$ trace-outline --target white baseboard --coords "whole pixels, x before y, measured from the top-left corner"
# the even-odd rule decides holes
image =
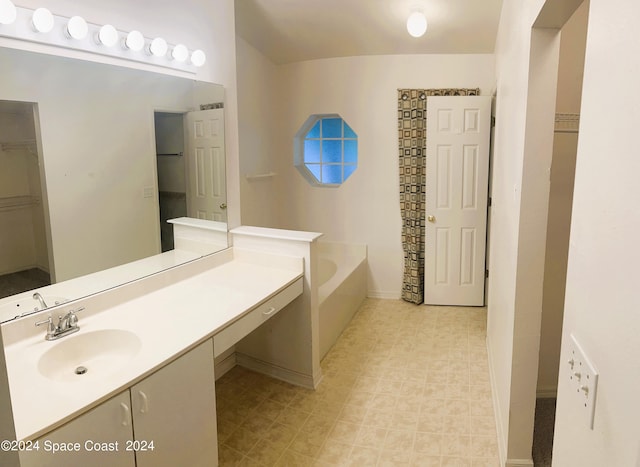
[[[251,370],[292,384],[310,389],[315,389],[322,379],[321,375],[316,375],[316,377],[286,369],[240,353],[235,353],[236,364]]]
[[[505,441],[505,429],[502,424],[502,420],[499,402],[497,398],[498,393],[491,349],[488,337],[486,343],[488,358],[489,374],[494,412],[494,416],[496,424],[496,428],[498,445],[498,452],[500,460],[500,465],[507,465],[506,460],[506,454],[507,456]]]
[[[216,381],[229,371],[236,366],[236,359],[235,348],[234,346],[217,357],[214,361],[214,372]]]
[[[384,299],[396,300],[401,299],[401,293],[389,291],[385,291],[369,290],[367,293],[367,298]]]
[[[506,464],[505,462],[505,467],[534,467],[534,464],[532,459],[507,459]]]
[[[536,394],[536,398],[556,398],[557,396],[557,386],[553,386],[555,387],[541,387],[537,388]]]

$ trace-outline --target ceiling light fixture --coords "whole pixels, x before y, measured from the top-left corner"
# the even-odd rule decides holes
[[[420,11],[413,11],[409,16],[407,20],[407,30],[411,36],[418,38],[424,35],[427,29],[427,20],[424,14]]]
[[[17,15],[17,11],[15,5],[9,0],[0,0],[0,25],[9,25],[16,21]]]

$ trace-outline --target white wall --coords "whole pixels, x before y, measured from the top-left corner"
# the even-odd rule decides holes
[[[640,466],[640,427],[638,417],[640,410],[637,389],[640,385],[640,341],[638,337],[640,326],[637,266],[640,262],[638,231],[640,227],[639,186],[640,160],[637,156],[637,129],[640,124],[640,95],[631,91],[640,79],[640,43],[637,39],[637,20],[640,16],[640,4],[635,0],[592,0],[590,6],[584,76],[580,136],[577,159],[566,293],[562,351],[566,357],[568,335],[575,334],[600,374],[593,431],[584,423],[581,400],[575,399],[576,390],[568,384],[566,365],[561,366],[553,457],[555,465],[604,466]]]
[[[55,280],[59,281],[140,258],[159,252],[156,197],[144,198],[144,188],[155,188],[155,157],[142,159],[141,155],[154,155],[153,122],[148,113],[156,109],[179,109],[183,105],[169,90],[179,80],[165,76],[139,72],[128,68],[110,67],[107,74],[105,66],[79,60],[64,60],[46,55],[26,55],[5,49],[3,54],[7,72],[2,74],[2,98],[38,102],[50,214]],[[131,2],[121,2],[106,9],[98,2],[49,2],[48,6],[54,13],[63,15],[82,14],[89,22],[111,22],[121,29],[138,28],[148,36],[163,35],[170,43],[183,42],[206,51],[209,61],[196,78],[217,81],[225,86],[226,92],[228,196],[230,222],[239,222],[239,198],[237,177],[237,143],[233,0],[219,0],[205,4],[195,1],[180,6],[189,9],[189,14],[176,18],[173,4],[157,4],[153,10]],[[93,132],[81,130],[85,120],[95,123]],[[24,1],[19,6],[36,7],[38,2]],[[95,241],[111,247],[95,248]],[[127,62],[127,67],[138,68],[134,62]],[[77,213],[83,213],[83,220],[76,220]],[[190,80],[183,80],[182,86],[187,87]]]
[[[241,38],[237,36],[238,104],[239,109],[240,157],[241,214],[243,224],[274,228],[283,226],[287,217],[284,207],[287,196],[280,186],[284,181],[285,162],[279,157],[278,152],[282,146],[281,135],[282,114],[290,99],[281,83],[279,68]],[[273,178],[247,179],[245,175],[257,175],[271,172],[276,174]]]
[[[640,409],[635,390],[640,382],[640,366],[636,357],[640,354],[637,283],[636,265],[640,259],[636,236],[640,223],[637,175],[640,164],[636,156],[635,130],[640,120],[637,110],[640,98],[630,91],[640,76],[640,62],[628,59],[640,53],[634,19],[640,17],[640,4],[632,0],[590,1],[581,111],[581,122],[576,165],[564,313],[553,460],[559,466],[640,465],[640,429],[636,421]],[[538,140],[548,140],[547,131],[530,132],[530,118],[555,107],[548,94],[536,89],[549,67],[560,57],[553,37],[545,44],[539,37],[554,35],[546,20],[531,28],[541,8],[547,21],[563,9],[566,15],[552,22],[559,28],[581,2],[577,0],[532,0],[526,3],[505,1],[497,50],[498,74],[498,126],[496,130],[496,171],[494,201],[494,217],[502,220],[493,226],[491,243],[519,236],[516,244],[501,243],[503,252],[492,251],[492,270],[501,269],[500,280],[493,279],[490,286],[488,338],[502,458],[509,466],[530,465],[531,439],[531,370],[537,370],[536,332],[539,328],[541,286],[538,273],[532,277],[528,270],[539,269],[539,260],[532,259],[532,254],[539,251],[540,241],[531,237],[541,229],[531,220],[541,216],[547,199],[541,195],[537,203],[525,198],[525,188],[542,193],[547,152],[533,152]],[[593,431],[590,427],[583,394],[570,379],[568,343],[574,334],[600,374]],[[522,186],[519,210],[517,197],[505,205]],[[520,217],[519,228],[505,220]],[[492,298],[507,297],[508,301],[497,302]],[[505,169],[516,169],[509,177]]]
[[[527,344],[539,338],[539,316],[536,330],[535,322],[524,323],[517,319],[516,297],[520,247],[524,245],[520,240],[521,210],[524,162],[527,103],[530,83],[529,68],[532,25],[545,0],[530,0],[526,2],[504,1],[496,46],[497,89],[496,120],[492,182],[492,204],[490,238],[490,256],[491,274],[489,283],[488,306],[487,341],[499,446],[502,460],[515,459],[525,462],[531,458],[531,443],[534,400],[527,407],[526,400],[532,396],[535,400],[535,379],[532,387],[524,380],[525,406],[522,406],[522,396],[516,374],[531,367],[537,376],[538,343],[533,342],[534,352],[524,359],[514,347],[518,344]],[[530,323],[534,327],[523,331]]]
[[[266,193],[273,197],[269,202],[278,204],[282,214],[276,227],[323,232],[326,240],[368,244],[369,261],[369,296],[395,298],[400,297],[403,266],[398,173],[397,88],[414,88],[480,87],[482,94],[489,95],[495,83],[493,55],[436,55],[368,56],[309,61],[280,66],[274,71],[254,49],[247,45],[238,49],[239,64],[256,74],[267,68],[269,78],[262,81],[258,74],[251,82],[239,82],[240,93],[267,94],[275,92],[280,96],[279,103],[268,103],[278,109],[278,121],[272,127],[277,136],[262,147],[260,167],[278,172],[277,178],[262,184],[270,184],[270,191],[260,192],[243,187],[243,224],[263,223],[259,215],[252,215],[244,206],[268,201],[262,195]],[[293,136],[310,115],[324,113],[339,113],[358,135],[359,160],[356,172],[339,188],[312,187],[293,166]],[[257,101],[240,102],[240,121],[245,122],[245,116],[265,111],[251,108]],[[252,138],[268,141],[241,122],[242,142]],[[254,157],[241,147],[241,161]],[[275,72],[277,85],[272,81]]]
[[[554,146],[552,159],[545,261],[542,315],[537,391],[539,396],[555,396],[557,388],[567,263],[576,156],[577,152],[578,134],[556,132],[554,136]],[[558,89],[556,101],[556,112],[579,114],[582,89],[582,82],[584,66],[584,55],[588,14],[588,2],[584,2],[561,29],[560,57],[558,75]]]

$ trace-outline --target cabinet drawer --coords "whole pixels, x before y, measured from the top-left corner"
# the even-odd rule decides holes
[[[214,343],[214,355],[217,357],[234,345],[240,340],[273,316],[303,292],[303,278],[299,278],[298,280],[276,295],[221,331],[214,335],[213,339]]]

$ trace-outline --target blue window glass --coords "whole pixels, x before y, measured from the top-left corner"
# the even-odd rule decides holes
[[[306,136],[308,138],[318,138],[318,140],[321,136],[320,130],[321,122],[319,119]]]
[[[326,118],[322,120],[322,138],[342,138],[342,118]]]
[[[311,115],[294,137],[294,162],[296,167],[312,185],[340,185],[354,173],[357,167],[358,153],[358,146],[357,135],[349,125],[341,117],[335,115]]]
[[[306,167],[316,179],[318,182],[322,182],[322,175],[321,170],[322,166],[319,164],[305,164]]]
[[[304,155],[305,162],[310,163],[321,163],[321,140],[305,140],[304,145],[304,151],[305,157]]]
[[[349,126],[345,121],[344,124],[344,138],[357,138],[357,136],[355,133]]]
[[[344,140],[344,164],[353,163],[353,164],[357,163],[357,140]]]
[[[342,165],[322,165],[322,183],[329,184],[342,184]]]
[[[322,163],[342,163],[342,140],[323,140],[322,145]]]

